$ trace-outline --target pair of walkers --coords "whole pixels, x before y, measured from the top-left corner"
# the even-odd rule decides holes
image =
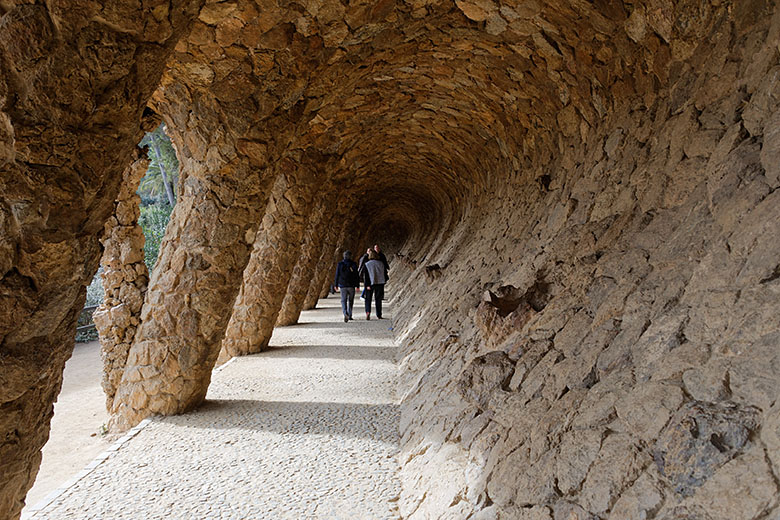
[[[382,320],[382,300],[384,296],[384,286],[387,281],[389,265],[384,254],[380,250],[379,246],[375,245],[373,250],[369,248],[366,253],[360,260],[359,266],[353,261],[351,251],[344,251],[343,260],[337,265],[335,284],[340,289],[343,315],[345,323],[352,319],[355,291],[359,286],[362,279],[364,285],[364,291],[366,319],[370,321],[372,296],[376,303],[376,316]]]

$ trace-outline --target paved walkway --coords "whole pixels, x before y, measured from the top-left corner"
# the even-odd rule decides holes
[[[24,516],[37,519],[374,519],[397,518],[397,501],[400,489],[396,476],[397,464],[399,412],[395,402],[396,370],[390,320],[360,319],[344,324],[336,297],[320,300],[320,308],[303,313],[300,325],[276,329],[268,353],[235,359],[214,374],[205,405],[190,414],[152,420],[43,509]]]

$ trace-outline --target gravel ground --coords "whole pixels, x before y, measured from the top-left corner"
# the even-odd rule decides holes
[[[155,418],[132,439],[32,518],[39,519],[378,519],[397,518],[397,504],[400,488],[397,478],[397,466],[399,410],[395,403],[396,370],[390,320],[356,320],[345,325],[335,297],[320,301],[321,308],[303,313],[300,325],[275,329],[270,352],[234,360],[215,373],[205,404],[198,411],[175,417]]]

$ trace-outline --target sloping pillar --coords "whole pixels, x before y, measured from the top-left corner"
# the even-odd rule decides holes
[[[122,183],[122,172],[141,136],[142,111],[159,81],[172,49],[198,10],[200,3],[172,0],[166,17],[155,18],[152,6],[82,3],[77,10],[60,3],[26,3],[4,2],[0,10],[0,184],[0,519],[18,519],[27,492],[35,480],[41,458],[40,450],[48,438],[54,400],[60,390],[64,365],[73,350],[76,320],[85,300],[85,288],[97,269],[101,251],[99,238]]]
[[[297,323],[318,261],[322,250],[323,236],[328,226],[332,224],[334,217],[333,211],[336,206],[336,193],[329,189],[320,196],[322,197],[311,219],[301,250],[301,255],[294,269],[282,307],[277,318],[276,326],[287,326]]]
[[[318,168],[287,158],[282,163],[262,225],[263,232],[259,234],[249,262],[243,276],[243,285],[240,296],[233,309],[233,315],[223,340],[220,362],[233,357],[262,351],[268,344],[291,277],[293,269],[299,258],[307,219],[311,211],[314,193],[321,178],[316,172]]]
[[[227,128],[219,126],[220,117],[216,104],[203,101],[195,103],[200,108],[199,117],[209,128],[212,141],[205,146],[190,147],[175,125],[168,125],[180,156],[183,180],[180,196],[171,218],[150,283],[139,326],[114,402],[110,424],[112,431],[125,430],[152,414],[170,415],[187,411],[201,403],[205,397],[220,345],[251,249],[260,216],[268,199],[272,167],[257,167],[264,159],[242,152]]]
[[[335,275],[337,253],[338,248],[337,246],[341,241],[341,237],[347,225],[343,224],[340,226],[331,226],[328,230],[317,266],[314,271],[314,275],[306,296],[303,307],[304,310],[310,310],[315,308],[318,300],[327,294],[327,289],[329,285],[328,278]]]
[[[102,387],[106,396],[106,408],[111,411],[113,399],[122,376],[130,347],[140,320],[142,306],[149,279],[148,269],[144,261],[144,234],[138,222],[140,214],[140,198],[136,192],[139,184],[147,169],[149,162],[145,157],[139,157],[123,172],[123,183],[114,206],[114,213],[105,226],[104,236],[101,242],[105,250],[101,259],[104,294],[103,302],[92,316],[99,335],[103,365]]]

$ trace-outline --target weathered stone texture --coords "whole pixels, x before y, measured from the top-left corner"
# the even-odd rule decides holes
[[[124,170],[141,135],[141,121],[145,105],[157,85],[173,47],[199,8],[199,2],[165,2],[165,14],[148,4],[76,2],[3,2],[0,10],[0,226],[0,461],[0,518],[18,518],[27,489],[32,485],[40,460],[40,450],[47,438],[53,404],[60,387],[62,368],[72,349],[76,319],[84,301],[84,289],[96,271],[101,251],[98,239],[112,211]]]
[[[340,256],[339,253],[346,228],[346,223],[337,224],[328,227],[325,238],[323,242],[321,255],[314,271],[311,284],[308,288],[304,302],[303,310],[309,310],[316,307],[317,300],[323,297],[323,292],[326,291],[330,284],[330,278],[335,274],[334,270]]]
[[[114,206],[114,213],[105,224],[104,236],[101,240],[104,250],[101,260],[104,301],[92,315],[99,335],[103,365],[103,378],[101,383],[106,396],[106,408],[111,411],[115,393],[124,371],[128,353],[140,321],[141,311],[149,279],[148,269],[144,261],[144,234],[138,222],[140,214],[140,198],[136,193],[140,181],[146,172],[149,162],[146,158],[138,158],[123,172],[123,181]]]
[[[260,352],[267,347],[287,290],[292,273],[301,253],[301,244],[306,226],[306,221],[311,211],[316,182],[320,180],[316,172],[311,170],[311,165],[284,159],[281,164],[262,224],[262,232],[258,234],[249,263],[244,271],[243,283],[222,343],[220,357],[223,361],[235,356]]]
[[[777,74],[780,15],[775,5],[758,3],[729,10],[714,5],[636,8],[622,25],[631,40],[655,47],[650,65],[663,87],[657,91],[635,78],[631,87],[616,75],[598,80],[611,93],[602,98],[594,89],[590,108],[559,112],[557,126],[564,137],[542,144],[510,187],[500,180],[464,223],[469,242],[456,232],[441,249],[416,251],[411,240],[400,252],[417,263],[398,262],[393,282],[407,288],[396,301],[398,332],[406,347],[402,417],[404,490],[400,507],[406,518],[712,518],[758,519],[778,508],[776,412],[780,375],[778,370],[777,271],[780,224],[774,167],[766,164],[775,143],[770,123],[779,111]],[[466,2],[458,4],[467,16],[486,21],[504,11]],[[438,265],[437,277],[421,276],[418,265]],[[563,53],[540,39],[536,42],[549,57]],[[541,281],[545,285],[544,302],[532,302]],[[644,59],[629,46],[622,47],[621,55]]]
[[[111,211],[147,98],[159,84],[151,104],[172,131],[182,164],[182,189],[114,402],[114,426],[127,427],[149,414],[183,412],[201,403],[243,278],[259,284],[243,293],[236,312],[255,304],[259,311],[226,337],[263,348],[289,290],[309,309],[328,286],[341,251],[380,242],[394,258],[388,290],[397,294],[394,328],[405,349],[402,367],[402,514],[408,518],[550,519],[699,518],[757,519],[778,513],[780,461],[778,320],[780,227],[778,156],[780,8],[773,1],[495,2],[488,0],[281,4],[238,0],[187,6],[198,18],[189,25],[181,9],[163,2],[144,12],[121,6],[81,9],[1,4],[0,137],[1,304],[0,439],[2,501],[15,515],[36,463],[84,286],[97,264],[98,236]],[[329,182],[348,208],[312,245],[301,250],[311,211]],[[289,282],[301,252],[310,257],[311,283]],[[187,27],[160,82],[159,77],[181,23]],[[267,201],[277,178],[281,188]],[[258,253],[245,272],[253,246]]]
[[[333,225],[334,220],[338,220],[343,215],[333,215],[336,207],[336,193],[330,185],[326,192],[319,194],[320,198],[311,216],[301,248],[301,253],[295,266],[277,319],[276,326],[287,326],[297,323],[301,312],[304,307],[304,302],[313,278],[324,240],[324,236],[328,227]]]
[[[150,283],[135,341],[130,350],[121,383],[116,394],[111,422],[112,429],[123,430],[153,413],[167,414],[180,413],[200,404],[205,396],[233,302],[240,286],[241,275],[248,260],[261,209],[267,199],[265,182],[250,171],[249,160],[241,155],[222,157],[222,165],[216,170],[207,170],[173,132],[182,157],[183,188],[171,218]]]

